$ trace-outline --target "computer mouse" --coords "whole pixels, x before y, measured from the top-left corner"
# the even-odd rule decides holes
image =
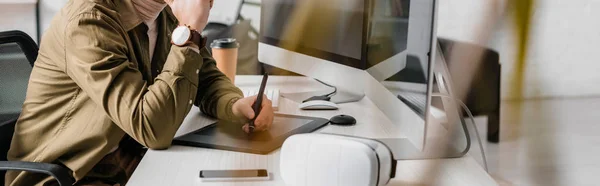
[[[299,105],[299,108],[303,110],[336,110],[338,109],[338,105],[332,102],[320,100],[311,100],[313,101],[308,101],[303,103]]]
[[[338,115],[336,116],[335,116],[330,119],[330,123],[333,125],[342,125],[347,126],[356,124],[356,120],[354,117],[347,115]]]

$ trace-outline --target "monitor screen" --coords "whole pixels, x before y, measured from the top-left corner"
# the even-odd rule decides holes
[[[367,30],[367,0],[263,0],[261,14],[261,42],[276,46],[292,51],[337,63],[356,68],[365,69],[366,51],[365,45],[367,38],[366,34]],[[297,39],[295,45],[290,47],[291,38]],[[291,32],[290,30],[296,28],[303,28],[298,32]]]
[[[389,0],[373,0],[372,14],[370,24],[370,33],[368,41],[368,57],[367,72],[372,76],[379,80],[393,94],[415,112],[424,117],[427,109],[428,100],[428,85],[430,81],[429,76],[430,69],[429,56],[431,48],[433,21],[432,17],[433,5],[433,1]]]
[[[371,67],[391,58],[394,56],[407,50],[407,44],[409,28],[410,0],[372,0],[373,3],[372,14],[370,22],[371,23],[370,32],[368,40],[368,67]],[[403,58],[396,60],[404,60]]]

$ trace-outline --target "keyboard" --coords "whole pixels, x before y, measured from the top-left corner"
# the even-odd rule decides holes
[[[269,89],[267,88],[264,93],[268,99],[272,101],[272,106],[275,111],[277,111],[279,106],[280,92],[280,90],[278,89]],[[244,95],[244,97],[248,97],[252,96],[257,95],[259,90],[258,88],[253,89],[243,88],[245,89],[241,89]]]
[[[398,95],[398,98],[402,101],[414,111],[421,115],[421,116],[425,115],[425,110],[427,102],[427,99],[426,94],[422,93],[410,92],[404,91]]]

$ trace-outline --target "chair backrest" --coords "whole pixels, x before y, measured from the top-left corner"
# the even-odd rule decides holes
[[[31,37],[20,31],[7,31],[5,32],[0,32],[0,161],[6,160],[6,156],[9,149],[13,134],[16,121],[20,113],[25,97],[30,73],[33,65],[37,57],[38,51],[38,47]],[[0,184],[4,184],[4,172],[0,170]]]
[[[4,122],[0,122],[0,161],[6,161],[7,159],[7,153],[10,147],[15,125],[17,118],[12,119],[12,120]],[[0,170],[0,185],[4,184],[5,182],[5,177],[6,171],[4,171]]]
[[[23,32],[19,31],[8,31],[6,32],[0,32],[0,112],[8,121],[0,121],[0,153],[1,169],[6,170],[19,170],[50,175],[56,179],[59,185],[73,185],[74,180],[71,176],[69,171],[66,167],[59,165],[47,163],[24,162],[16,161],[5,161],[9,149],[16,124],[25,96],[31,70],[37,58],[39,48],[32,38]],[[0,185],[5,184],[5,177],[6,171],[0,171]]]

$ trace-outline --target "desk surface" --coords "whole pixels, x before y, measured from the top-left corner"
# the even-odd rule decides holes
[[[129,181],[128,185],[134,186],[163,185],[175,185],[179,186],[196,185],[267,185],[279,186],[284,185],[279,172],[279,149],[267,155],[260,155],[219,150],[180,146],[173,146],[166,150],[149,150],[144,157]],[[398,161],[396,178],[392,179],[389,185],[455,185],[459,186],[470,185],[484,186],[497,184],[471,156],[467,155],[461,158],[433,160],[410,160]],[[351,127],[333,126],[327,126],[317,131],[374,138],[403,137],[401,133],[369,99],[365,98],[355,103],[340,104],[340,109],[335,111],[302,111],[297,108],[298,104],[286,98],[280,100],[279,113],[328,118],[342,113],[354,116],[357,120],[357,124]],[[266,169],[272,174],[273,180],[260,182],[217,182],[209,183],[200,181],[198,174],[201,169]],[[280,88],[282,93],[289,93],[321,90],[326,87],[314,81],[304,77],[280,77],[274,76],[269,78],[268,88]],[[176,136],[180,136],[214,122],[201,114],[198,108],[193,108],[184,121]],[[242,88],[259,86],[260,82],[260,76],[237,76],[235,84]],[[428,168],[435,164],[439,162],[438,173],[428,172]],[[437,174],[435,178],[430,177]]]

